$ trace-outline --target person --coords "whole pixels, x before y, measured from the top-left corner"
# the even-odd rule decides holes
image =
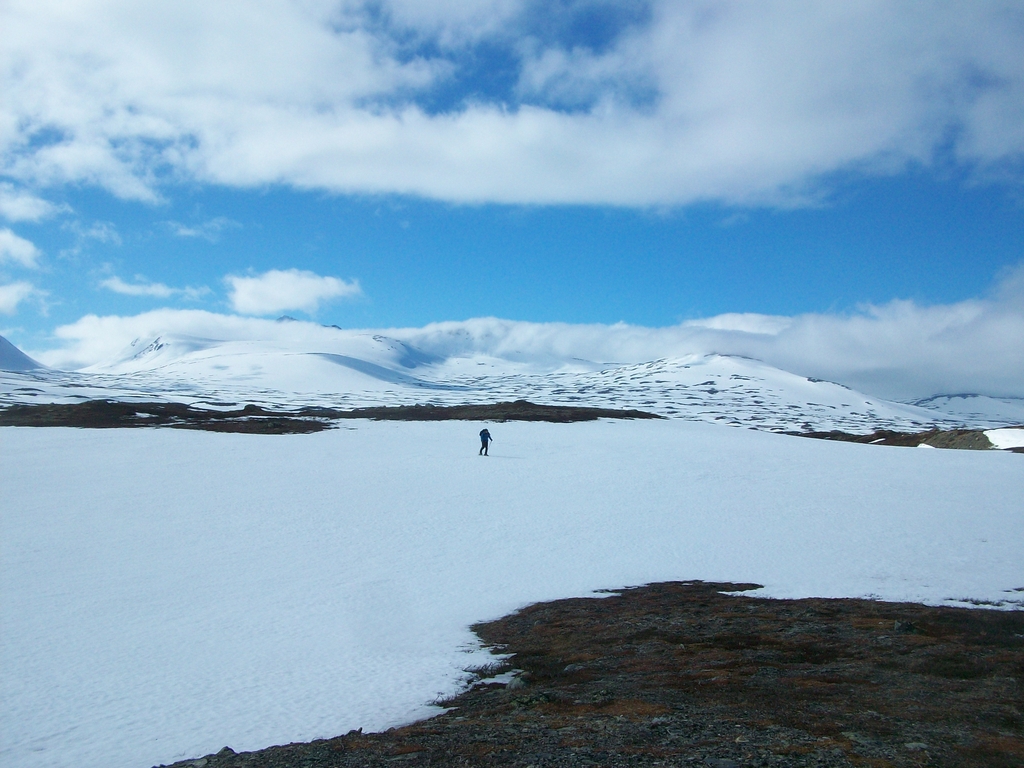
[[[484,428],[479,434],[481,441],[481,447],[478,455],[488,456],[488,448],[489,442],[493,440],[488,429]]]

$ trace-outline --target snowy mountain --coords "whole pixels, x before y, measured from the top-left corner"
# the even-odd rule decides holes
[[[279,409],[318,405],[340,408],[427,403],[447,405],[526,399],[538,403],[641,409],[669,417],[778,431],[825,431],[870,432],[876,429],[918,431],[934,427],[993,427],[1022,421],[1012,408],[949,409],[954,400],[931,399],[912,406],[869,396],[835,383],[798,376],[750,358],[713,354],[693,354],[639,362],[601,362],[581,358],[554,347],[543,348],[503,338],[499,344],[469,335],[457,327],[433,332],[405,331],[406,338],[295,322],[274,324],[270,338],[214,338],[168,333],[134,340],[109,360],[75,372],[32,370],[0,374],[0,402],[73,402],[85,399],[171,400],[220,409],[248,402]]]
[[[13,372],[35,370],[45,368],[40,364],[28,356],[2,336],[0,336],[0,371]]]
[[[1024,397],[1008,397],[998,398],[975,394],[957,394],[955,395],[938,395],[915,401],[914,405],[952,415],[969,423],[989,423],[1024,424]]]

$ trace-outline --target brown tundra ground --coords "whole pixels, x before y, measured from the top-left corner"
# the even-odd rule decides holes
[[[176,768],[302,768],[318,766],[709,766],[720,768],[768,766],[1024,766],[1024,612],[923,606],[852,599],[769,600],[741,594],[757,585],[672,582],[622,590],[604,599],[568,599],[531,606],[503,619],[473,627],[482,640],[509,657],[484,671],[475,687],[444,703],[449,710],[435,718],[381,733],[352,732],[335,738],[238,754],[225,747],[220,753],[175,764]],[[487,681],[487,677],[505,671],[509,684]]]

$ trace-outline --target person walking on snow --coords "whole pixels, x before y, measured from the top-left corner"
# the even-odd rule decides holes
[[[478,455],[488,456],[488,448],[489,442],[493,440],[488,429],[484,428],[479,434],[481,441],[481,447]]]

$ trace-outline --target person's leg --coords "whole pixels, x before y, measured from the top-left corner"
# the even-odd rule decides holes
[[[489,442],[485,442],[483,445],[483,452],[484,456],[488,456],[488,454]]]
[[[479,449],[478,455],[483,455],[486,448],[486,442],[482,442],[480,450]]]

